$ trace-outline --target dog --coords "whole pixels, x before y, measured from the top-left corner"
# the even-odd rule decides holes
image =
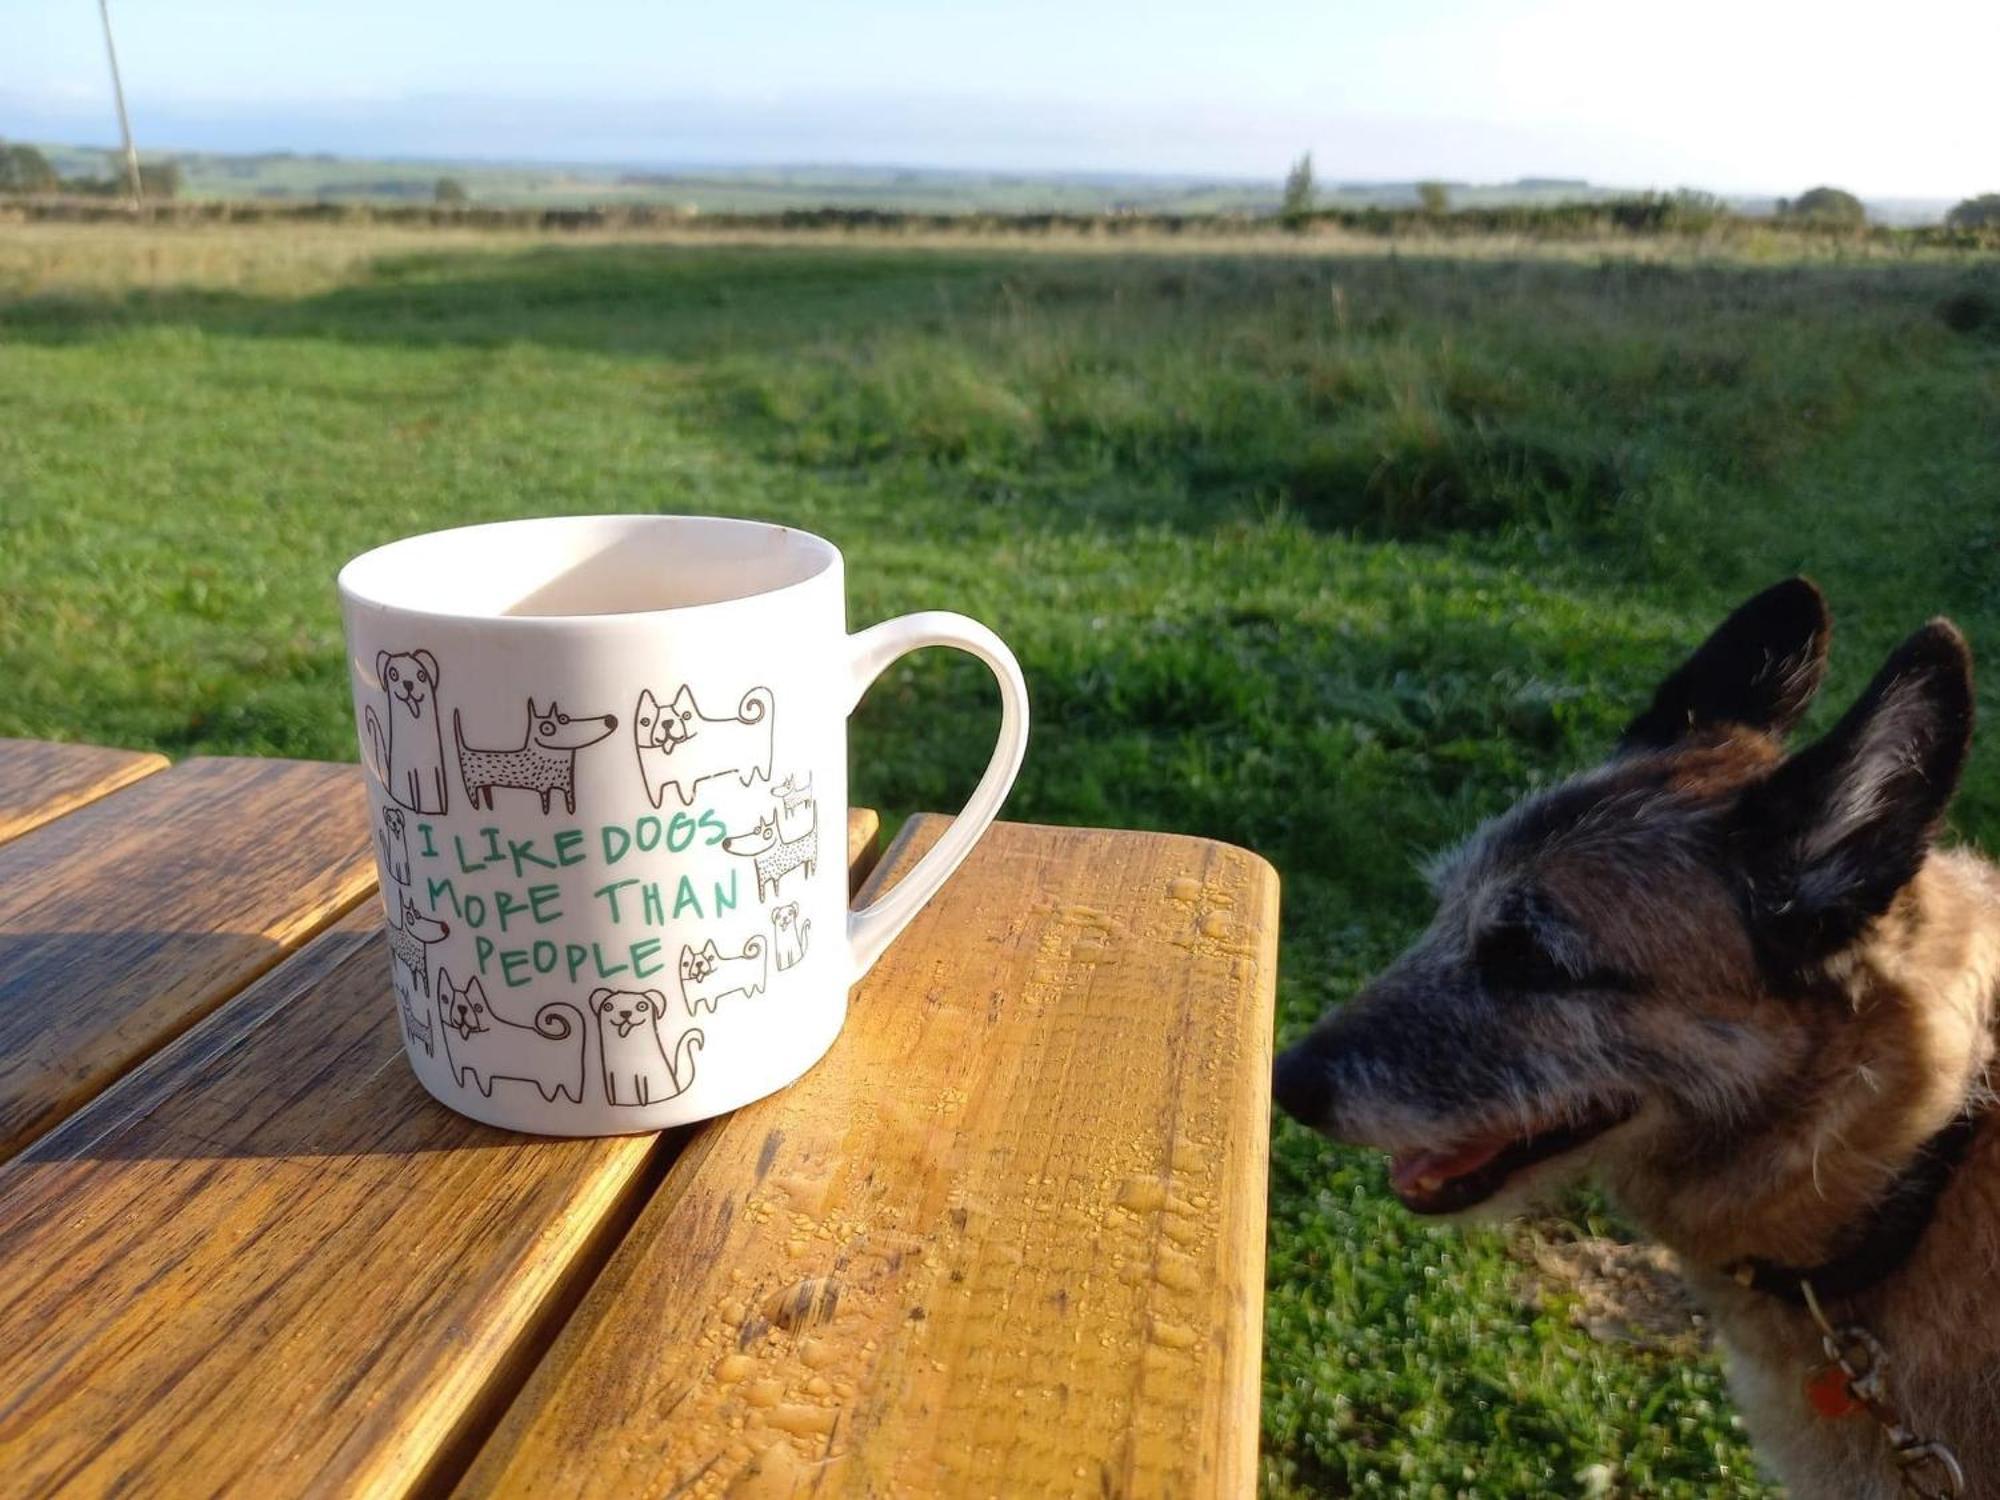
[[[752,858],[756,877],[758,900],[767,900],[767,893],[776,894],[784,876],[801,867],[809,880],[815,872],[818,853],[816,823],[797,837],[788,840],[779,832],[776,815],[759,819],[752,830],[743,834],[724,837],[722,847],[729,853]]]
[[[809,773],[802,776],[795,772],[771,791],[779,806],[779,821],[781,836],[802,826],[816,824],[816,801],[812,792],[812,780]]]
[[[459,1088],[466,1088],[468,1081],[490,1100],[496,1080],[507,1079],[532,1084],[549,1104],[560,1095],[582,1103],[585,1043],[582,1017],[572,1005],[551,1001],[537,1008],[531,1024],[502,1017],[492,1006],[477,975],[462,990],[452,984],[448,970],[439,969],[437,1007],[444,1026],[443,1040],[448,1063]]]
[[[1509,1213],[1589,1174],[1644,1231],[1673,1249],[1727,1351],[1733,1389],[1759,1452],[1796,1499],[1897,1496],[1902,1472],[1880,1421],[1820,1415],[1853,1396],[1823,1347],[1806,1288],[1837,1329],[1862,1328],[1884,1352],[1891,1410],[1916,1439],[1947,1446],[1904,1455],[1938,1495],[1950,1462],[1963,1467],[1965,1496],[2000,1497],[2000,1314],[1990,1290],[2000,1251],[2000,1137],[1988,1084],[2000,974],[2000,868],[1933,842],[1969,750],[1973,715],[1970,650],[1956,628],[1938,619],[1904,640],[1833,728],[1801,749],[1784,746],[1825,673],[1831,619],[1816,587],[1794,578],[1746,602],[1660,686],[1604,765],[1518,804],[1431,868],[1437,912],[1416,944],[1277,1059],[1273,1089],[1284,1110],[1334,1139],[1389,1151],[1392,1190],[1418,1214]],[[1859,1335],[1840,1335],[1858,1369]]]
[[[635,744],[645,789],[653,808],[660,808],[667,786],[672,786],[684,807],[692,805],[699,782],[734,773],[747,788],[758,776],[768,782],[771,774],[775,705],[771,691],[757,686],[744,693],[733,716],[713,719],[702,713],[689,685],[683,684],[669,705],[663,708],[650,690],[642,690],[634,714]]]
[[[782,972],[790,969],[803,960],[807,949],[811,924],[811,919],[801,919],[798,902],[794,901],[773,907],[770,914],[773,927],[777,967]]]
[[[405,811],[396,805],[382,808],[381,826],[377,831],[377,840],[383,866],[393,883],[403,885],[410,884],[410,864]]]
[[[399,653],[379,652],[376,662],[377,680],[385,695],[386,727],[371,705],[364,709],[365,726],[374,752],[376,775],[393,800],[410,811],[441,815],[447,811],[445,759],[436,696],[441,676],[435,656],[427,650]]]
[[[502,750],[480,749],[466,745],[459,710],[453,709],[454,738],[462,778],[474,810],[480,807],[483,794],[485,809],[493,810],[495,787],[524,790],[538,795],[543,814],[549,813],[553,794],[561,792],[567,814],[575,814],[575,753],[607,738],[618,727],[615,715],[571,717],[561,711],[555,699],[540,711],[531,697],[526,702],[527,720],[521,746]]]
[[[409,894],[403,893],[400,900],[401,924],[385,918],[394,962],[403,966],[408,972],[412,981],[428,998],[431,994],[428,964],[428,947],[443,940],[450,932],[449,923],[422,914]],[[385,892],[385,902],[392,914],[397,908]]]
[[[593,990],[588,1003],[598,1022],[599,1053],[607,1103],[613,1106],[639,1106],[663,1102],[684,1092],[694,1081],[694,1054],[704,1046],[703,1032],[691,1028],[680,1032],[670,1056],[659,1035],[659,1022],[667,1016],[667,997],[660,991],[619,991],[608,989]]]
[[[427,1057],[434,1056],[435,1038],[435,1024],[428,1015],[420,1019],[414,1006],[409,988],[400,978],[393,985],[397,998],[405,1033],[412,1046],[421,1045]]]
[[[683,1002],[690,1019],[704,1006],[712,1015],[720,998],[738,992],[748,1000],[765,992],[768,975],[768,943],[760,936],[752,935],[738,955],[722,955],[712,937],[698,950],[684,943],[679,954],[678,974]]]

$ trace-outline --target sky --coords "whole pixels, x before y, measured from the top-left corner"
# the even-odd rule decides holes
[[[1611,185],[1789,193],[1826,181],[1872,196],[1957,197],[2000,188],[2000,119],[1992,111],[2000,2],[1919,0],[1844,6],[1840,0],[1371,0],[973,0],[110,0],[133,123],[142,148],[329,151],[343,154],[685,165],[832,163],[1276,178],[1299,151],[1312,150],[1321,181],[1580,177]],[[116,130],[94,0],[0,0],[0,136],[108,144]]]

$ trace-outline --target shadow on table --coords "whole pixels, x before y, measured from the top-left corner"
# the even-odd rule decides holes
[[[196,1001],[183,1014],[200,1014],[184,1030],[168,1025],[112,1042],[130,1048],[128,1070],[22,1151],[8,1170],[73,1160],[287,1158],[330,1164],[342,1158],[409,1156],[443,1150],[587,1152],[589,1141],[541,1138],[485,1127],[446,1108],[426,1093],[409,1064],[385,937],[364,907],[209,1012]],[[143,1002],[149,976],[190,985],[203,975],[252,974],[281,957],[280,945],[258,934],[126,933],[46,933],[0,939],[0,1023],[10,1044],[0,1078],[20,1085],[68,1067],[92,1037],[117,1037]],[[431,1006],[433,1056],[443,1049],[442,1025]],[[108,972],[119,975],[112,985],[89,979]],[[26,972],[57,977],[38,985]],[[496,1088],[533,1087],[501,1079]]]

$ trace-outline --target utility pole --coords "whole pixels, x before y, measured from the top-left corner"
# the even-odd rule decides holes
[[[108,8],[108,0],[98,0],[103,27],[121,133],[128,189],[135,207],[142,202],[142,190],[138,159],[125,102]]]

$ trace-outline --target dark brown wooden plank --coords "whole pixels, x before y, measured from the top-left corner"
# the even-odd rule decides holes
[[[828,1056],[799,1083],[704,1130],[682,1153],[461,1483],[463,1496],[1251,1495],[1255,1480],[1277,877],[1255,854],[1192,838],[998,825],[856,993],[851,1020]],[[904,873],[943,821],[919,819],[885,855],[878,882]]]
[[[356,767],[276,760],[193,760],[93,802],[0,847],[0,1158],[13,1153],[243,987],[371,892],[375,878],[361,771]]]
[[[402,1495],[457,1467],[512,1393],[657,1176],[659,1137],[563,1141],[508,1134],[460,1118],[426,1096],[404,1061],[379,913],[370,901],[0,1170],[0,1494]]]
[[[14,739],[0,739],[0,843],[5,841],[168,766],[165,756],[105,747]]]

